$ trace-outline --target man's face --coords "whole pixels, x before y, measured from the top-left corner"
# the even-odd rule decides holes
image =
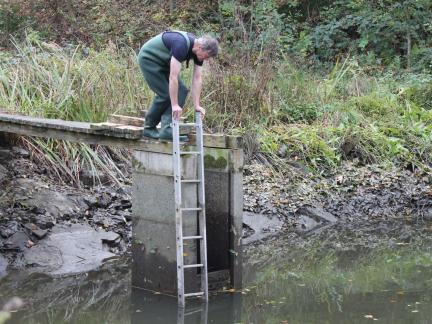
[[[210,55],[204,50],[203,50],[201,46],[198,46],[198,47],[195,54],[196,54],[197,57],[199,61],[203,61],[209,59],[210,57]]]

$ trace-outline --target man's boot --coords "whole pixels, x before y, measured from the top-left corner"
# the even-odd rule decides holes
[[[154,139],[159,139],[159,132],[156,127],[144,126],[143,135],[145,137],[151,138]]]
[[[162,140],[171,141],[173,140],[173,136],[172,127],[169,125],[167,125],[162,127],[160,132],[159,135],[159,139]],[[185,142],[189,140],[188,136],[186,135],[181,135],[180,134],[179,139],[181,142]]]
[[[156,127],[156,125],[157,123],[153,121],[153,119],[148,116],[148,113],[145,119],[145,123],[143,132],[143,136],[154,139],[159,139],[159,132]]]

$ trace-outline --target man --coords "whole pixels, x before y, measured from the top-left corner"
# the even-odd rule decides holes
[[[200,105],[200,95],[202,84],[202,66],[204,61],[217,55],[219,47],[217,40],[211,37],[205,36],[197,38],[192,34],[180,31],[165,31],[146,42],[140,50],[138,57],[138,62],[141,70],[151,90],[155,92],[155,96],[150,108],[146,115],[143,135],[150,138],[166,140],[172,140],[172,129],[170,125],[173,117],[179,119],[182,113],[182,109],[186,100],[188,90],[179,77],[182,63],[186,61],[188,65],[190,59],[194,60],[194,65],[192,81],[192,100],[196,111],[201,113],[202,117],[206,114],[204,110]],[[161,123],[161,128],[160,132],[155,128],[160,121]]]

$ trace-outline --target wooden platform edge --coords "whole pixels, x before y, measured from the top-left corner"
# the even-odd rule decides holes
[[[90,127],[92,123],[71,121],[56,119],[39,118],[22,115],[13,115],[5,113],[0,113],[0,131],[32,136],[49,137],[67,140],[76,142],[81,140],[86,143],[97,144],[99,140],[101,145],[111,145],[109,138],[102,140],[104,136],[113,138],[114,137],[120,140],[123,139],[129,143],[130,148],[147,147],[141,143],[135,143],[138,145],[130,145],[131,141],[138,141],[147,143],[151,143],[152,146],[158,143],[163,146],[167,143],[143,138],[141,129],[136,129],[132,132],[129,131],[120,133],[107,129],[99,129]],[[204,146],[208,147],[230,149],[243,149],[243,142],[241,137],[221,134],[204,134]],[[195,145],[196,138],[194,134],[189,134],[190,141],[187,145]],[[112,145],[119,146],[117,139]],[[60,132],[65,132],[68,136],[62,136]],[[77,140],[74,140],[73,134],[76,134]],[[96,141],[91,140],[92,135]],[[28,132],[25,131],[28,127]],[[164,153],[167,150],[163,149]]]
[[[143,118],[129,116],[114,114],[109,115],[107,122],[108,121],[109,122],[126,125],[139,127],[143,127],[144,125],[145,119]]]

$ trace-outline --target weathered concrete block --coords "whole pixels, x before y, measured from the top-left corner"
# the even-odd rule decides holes
[[[132,282],[133,286],[160,292],[167,294],[176,295],[177,284],[176,269],[176,241],[175,224],[161,223],[140,219],[134,226],[134,233],[132,253],[133,255]],[[185,263],[196,263],[197,249],[195,243],[184,246],[185,258]],[[197,288],[196,273],[190,272],[186,272],[185,279],[186,289],[192,290]]]
[[[177,274],[176,269],[174,190],[172,155],[146,151],[135,151],[134,156],[133,215],[134,219],[133,234],[133,286],[158,291],[168,294],[176,295]],[[206,214],[207,222],[207,243],[209,278],[212,272],[229,271],[231,284],[235,288],[241,287],[241,242],[243,201],[242,180],[243,152],[239,150],[212,148],[205,147],[205,165]],[[197,185],[188,183],[182,185],[183,207],[197,207]],[[196,179],[196,155],[190,155],[182,159],[182,178],[187,179]],[[196,235],[198,226],[197,213],[191,212],[183,215],[183,235]],[[197,242],[185,242],[184,248],[185,264],[198,262],[199,251]],[[196,291],[199,283],[199,270],[189,268],[185,273],[185,287],[188,292]]]
[[[148,151],[134,151],[133,157],[133,161],[134,170],[139,173],[146,174],[152,174],[162,176],[166,176],[173,177],[173,160],[171,154],[160,153]],[[196,155],[184,155],[182,158],[182,166],[181,164],[182,176],[183,178],[187,179],[196,177]]]
[[[150,152],[136,152],[134,162],[133,201],[132,205],[133,217],[133,247],[132,251],[134,260],[132,281],[134,286],[176,295],[176,243],[174,193],[172,155]],[[183,215],[183,235],[196,235],[197,224],[197,212],[188,212]],[[182,194],[184,206],[195,207],[197,203],[196,187],[184,186]],[[183,159],[183,177],[196,178],[196,156]],[[197,242],[191,242],[184,246],[185,263],[197,263]],[[196,277],[197,273],[192,270],[185,273],[185,287],[189,290],[195,289],[197,282]]]

